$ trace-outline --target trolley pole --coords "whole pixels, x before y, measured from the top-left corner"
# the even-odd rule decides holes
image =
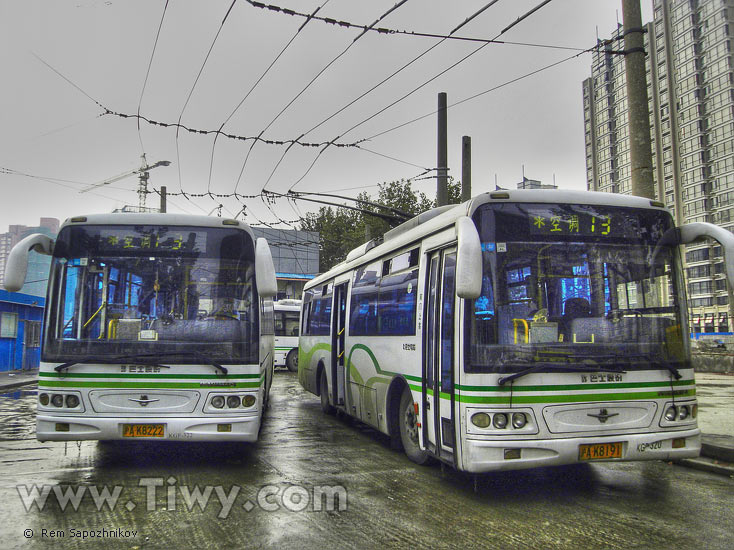
[[[641,18],[640,0],[622,0],[624,33],[625,62],[630,142],[631,180],[631,194],[652,199],[656,198],[653,180],[652,159],[645,60],[644,35]]]
[[[438,94],[438,129],[437,136],[437,191],[436,198],[437,206],[443,206],[448,204],[448,181],[447,152],[447,95],[444,91]]]
[[[462,169],[461,192],[461,202],[468,201],[472,197],[471,188],[471,136],[462,136]]]

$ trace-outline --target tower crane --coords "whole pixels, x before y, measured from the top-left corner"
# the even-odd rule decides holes
[[[138,194],[139,196],[139,205],[142,211],[145,207],[145,203],[147,192],[147,185],[149,177],[149,171],[160,166],[169,166],[171,163],[165,160],[156,162],[150,166],[147,162],[145,153],[141,154],[142,164],[140,168],[126,172],[91,185],[79,191],[79,193],[84,193],[103,186],[137,174],[139,178]]]

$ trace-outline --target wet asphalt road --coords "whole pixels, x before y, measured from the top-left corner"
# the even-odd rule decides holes
[[[388,439],[363,426],[321,414],[318,398],[302,391],[295,374],[276,370],[269,411],[258,444],[215,445],[172,443],[38,443],[34,436],[35,387],[0,396],[0,545],[4,548],[299,548],[539,548],[624,548],[731,549],[734,545],[734,479],[660,462],[583,465],[487,475],[481,478],[475,494],[472,477],[432,466],[416,467],[402,454],[390,449]],[[49,491],[44,509],[30,504],[33,483],[40,494]],[[104,485],[117,500],[112,509],[101,501]],[[63,494],[73,497],[62,511]],[[331,498],[347,492],[346,503]]]

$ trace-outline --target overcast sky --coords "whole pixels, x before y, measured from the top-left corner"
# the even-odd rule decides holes
[[[143,151],[150,165],[167,159],[172,165],[150,170],[150,188],[166,186],[170,192],[258,195],[261,190],[334,192],[354,196],[363,190],[376,194],[378,183],[414,177],[436,166],[436,94],[446,91],[450,105],[577,54],[611,33],[621,16],[621,0],[554,0],[501,36],[502,41],[569,47],[564,49],[512,44],[489,44],[449,70],[452,66],[484,43],[369,32],[355,41],[362,31],[312,20],[299,31],[306,19],[255,7],[243,1],[219,0],[170,0],[164,14],[165,0],[0,0],[0,173],[0,205],[0,232],[10,224],[35,225],[41,216],[64,218],[83,213],[109,212],[118,207],[138,204],[135,174],[81,195],[78,190],[139,168]],[[582,95],[581,81],[590,75],[591,54],[586,54],[448,109],[449,171],[457,180],[461,177],[461,135],[472,136],[473,194],[501,187],[513,187],[524,176],[567,188],[585,189]],[[407,0],[378,23],[379,27],[445,36],[490,0]],[[259,198],[248,199],[171,196],[168,211],[207,215],[222,204],[222,215],[232,217],[246,206],[247,222],[293,220],[318,206],[280,200],[268,206]],[[272,4],[309,14],[321,5],[317,15],[367,26],[401,2],[397,0],[268,0]],[[454,36],[489,39],[541,2],[537,0],[500,0],[456,32]],[[214,137],[149,124],[105,113],[104,109],[166,123],[178,123],[199,130],[218,130],[237,136],[287,141],[301,137],[302,142],[354,144],[368,138],[357,147],[290,147],[258,143],[219,137],[213,148]],[[413,186],[435,197],[435,179],[416,180]],[[430,51],[347,108],[342,109],[433,46]],[[650,21],[651,1],[642,0],[643,21]],[[148,206],[157,206],[158,195],[148,195]],[[402,101],[397,100],[434,78]],[[427,114],[422,120],[394,128]]]

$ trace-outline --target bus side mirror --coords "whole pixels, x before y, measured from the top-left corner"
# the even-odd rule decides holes
[[[678,227],[680,234],[680,244],[689,244],[703,237],[711,237],[720,243],[723,249],[727,276],[730,285],[734,285],[734,236],[731,232],[713,224],[702,222],[695,222]]]
[[[456,221],[457,240],[456,293],[462,299],[476,299],[481,295],[482,285],[482,257],[481,242],[475,225],[469,217],[465,216]]]
[[[27,273],[29,251],[34,250],[39,253],[49,255],[53,254],[54,240],[47,236],[42,234],[33,234],[23,239],[14,246],[9,255],[6,264],[4,282],[5,289],[11,292],[18,292],[23,287]]]
[[[275,270],[270,249],[266,239],[262,238],[258,238],[256,242],[255,255],[255,265],[256,281],[258,293],[262,298],[273,298],[277,293],[277,283]]]

